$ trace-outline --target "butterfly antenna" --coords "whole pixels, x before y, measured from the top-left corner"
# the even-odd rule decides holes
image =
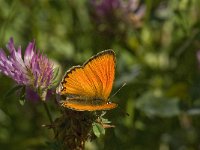
[[[124,83],[123,84],[111,97],[109,98],[111,98],[115,96],[126,84],[126,82]]]
[[[115,96],[126,84],[126,82],[124,83],[123,84],[111,97],[109,98],[111,98]],[[131,116],[126,112],[119,106],[118,107],[119,109],[124,115],[129,116]]]

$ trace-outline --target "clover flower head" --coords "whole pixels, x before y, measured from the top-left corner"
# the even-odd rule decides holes
[[[14,45],[14,41],[13,38],[9,38],[11,39],[7,45],[8,52],[8,56],[5,50],[1,49],[0,50],[0,72],[16,81],[19,85],[29,86],[35,90],[47,89],[52,84],[53,78],[53,65],[46,56],[42,55],[35,47],[35,42],[30,42],[27,47],[24,54],[24,58],[22,55],[21,45],[16,49]]]

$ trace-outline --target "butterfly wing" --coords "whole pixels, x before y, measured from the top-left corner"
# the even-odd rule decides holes
[[[93,105],[89,104],[85,105],[71,102],[74,100],[72,99],[69,101],[64,101],[62,104],[63,107],[66,107],[74,110],[83,111],[90,111],[103,110],[107,110],[112,109],[118,106],[116,105],[118,104],[112,103],[107,103],[100,105]]]
[[[66,95],[74,97],[82,97],[84,101],[86,99],[91,101],[96,98],[101,99],[105,101],[107,101],[109,96],[112,89],[114,79],[115,69],[115,55],[114,51],[110,50],[106,50],[99,53],[91,58],[81,66],[77,66],[73,67],[69,70],[67,72],[58,88],[58,92],[62,95]],[[115,106],[111,106],[109,107],[113,107]],[[100,109],[102,108],[97,107]],[[69,101],[68,104],[69,106]]]

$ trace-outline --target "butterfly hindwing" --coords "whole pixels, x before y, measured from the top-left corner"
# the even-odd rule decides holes
[[[118,104],[112,103],[107,103],[100,105],[85,105],[71,102],[67,101],[66,101],[62,103],[62,106],[65,107],[75,110],[82,111],[90,111],[103,110],[107,110],[112,109],[118,106],[116,105]]]

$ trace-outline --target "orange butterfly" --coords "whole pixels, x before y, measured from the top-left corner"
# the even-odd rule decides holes
[[[92,57],[81,66],[75,66],[69,69],[66,73],[60,84],[57,89],[58,94],[66,96],[66,100],[61,102],[61,105],[68,108],[79,111],[85,111],[108,110],[117,107],[117,104],[109,102],[109,96],[111,92],[113,84],[115,72],[115,54],[113,50],[106,50],[99,53]]]

